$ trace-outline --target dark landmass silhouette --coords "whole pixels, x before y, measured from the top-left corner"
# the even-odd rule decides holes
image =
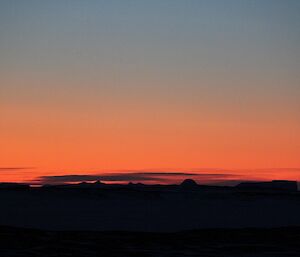
[[[297,191],[297,183],[296,181],[278,180],[274,180],[270,182],[243,182],[237,185],[236,187],[242,189],[247,189],[259,191],[260,190],[278,190],[293,191]]]
[[[278,227],[283,226],[300,226],[300,192],[295,189],[296,182],[290,181],[278,181],[241,184],[235,187],[223,186],[210,186],[198,184],[190,178],[177,185],[147,185],[139,183],[119,184],[105,184],[100,181],[92,182],[84,182],[75,184],[45,185],[41,187],[31,187],[27,185],[4,183],[0,184],[0,201],[1,205],[0,220],[0,225],[53,230],[79,230],[110,231],[114,230],[125,231],[171,232],[184,230],[210,228]]]
[[[297,189],[297,183],[293,181],[247,182],[234,186],[211,186],[199,184],[189,178],[180,184],[172,185],[152,185],[139,183],[117,184],[107,184],[100,181],[53,185],[46,185],[39,187],[15,183],[0,183],[0,256],[10,257],[31,256],[67,256],[88,257],[97,256],[114,257],[118,256],[127,257],[136,256],[143,257],[178,256],[182,257],[193,256],[229,257],[238,256],[266,257],[286,256],[295,257],[300,255],[300,193]]]
[[[173,188],[182,189],[192,189],[196,190],[211,189],[218,190],[216,189],[225,190],[223,189],[231,190],[235,190],[242,191],[249,190],[258,192],[263,191],[272,191],[276,192],[283,191],[291,191],[295,192],[299,190],[298,189],[297,181],[283,180],[276,180],[264,182],[241,182],[235,186],[199,185],[195,180],[191,179],[185,179],[180,185],[174,184],[169,185],[136,183],[130,182],[127,184],[114,184],[110,183],[108,184],[104,183],[99,180],[95,182],[66,183],[58,184],[46,184],[42,185],[42,188],[107,188],[133,188],[156,189],[161,189],[161,190]],[[18,183],[9,183],[0,183],[0,189],[28,189],[32,186],[30,184]]]
[[[181,187],[185,188],[189,189],[187,188],[193,189],[198,188],[198,184],[192,179],[186,179],[180,184],[181,186]]]
[[[13,190],[22,189],[20,190],[25,189],[29,189],[30,187],[31,186],[27,184],[15,183],[0,183],[0,189],[15,189]]]

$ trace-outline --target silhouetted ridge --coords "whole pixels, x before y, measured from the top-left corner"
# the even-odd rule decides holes
[[[296,181],[280,180],[274,180],[270,182],[243,182],[237,185],[236,187],[241,189],[258,190],[276,190],[293,191],[297,191],[297,183]]]
[[[0,183],[0,189],[29,189],[30,187],[30,185],[17,183],[7,183],[3,182],[5,183]]]
[[[180,185],[181,187],[186,188],[194,188],[198,186],[198,184],[192,179],[185,179]]]
[[[98,180],[93,184],[96,186],[104,185],[104,183],[103,183],[99,180]]]

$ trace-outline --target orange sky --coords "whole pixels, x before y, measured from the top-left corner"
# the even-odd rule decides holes
[[[135,109],[129,110],[110,110],[107,116],[97,117],[98,112],[86,109],[81,112],[67,112],[62,109],[42,109],[10,108],[6,107],[7,116],[3,116],[6,123],[1,123],[1,155],[0,159],[1,167],[35,167],[33,169],[1,171],[1,181],[19,181],[32,179],[38,176],[47,175],[96,173],[129,170],[133,171],[142,169],[166,171],[170,170],[189,171],[197,172],[200,168],[211,168],[213,173],[217,172],[213,168],[229,169],[231,173],[242,174],[251,179],[255,178],[270,179],[299,179],[299,170],[274,169],[277,168],[295,168],[300,167],[298,155],[299,141],[298,127],[294,123],[266,122],[250,124],[242,120],[231,120],[227,117],[222,120],[226,113],[222,114],[222,119],[211,116],[206,120],[204,114],[170,113],[158,110]],[[263,172],[261,168],[268,169],[268,172]]]
[[[299,179],[300,160],[300,80],[299,73],[300,53],[299,44],[300,34],[299,3],[295,1],[225,1],[136,1],[134,5],[129,1],[90,1],[86,3],[57,1],[38,2],[34,1],[2,1],[0,5],[1,56],[0,61],[0,181],[22,181],[45,175],[74,174],[94,174],[132,170],[186,171],[201,172],[206,168],[215,173],[221,170],[235,174],[240,174],[249,179]],[[30,167],[30,169],[6,169],[17,167]]]

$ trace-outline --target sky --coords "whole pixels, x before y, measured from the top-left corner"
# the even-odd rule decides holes
[[[96,1],[62,0],[43,1],[35,0],[1,0],[0,5],[0,181],[37,181],[53,176],[80,175],[101,176],[109,180],[110,173],[125,173],[122,179],[130,172],[137,174],[148,172],[170,172],[182,174],[188,173],[203,174],[217,174],[226,180],[227,175],[240,176],[244,179],[300,179],[300,1],[293,0],[125,0]]]

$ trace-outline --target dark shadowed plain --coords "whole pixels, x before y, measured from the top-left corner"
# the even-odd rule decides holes
[[[57,256],[94,257],[98,256],[113,257],[163,257],[193,257],[197,256],[214,257],[238,257],[242,256],[249,257],[288,257],[298,257],[300,252],[300,227],[288,228],[264,229],[218,229],[186,231],[171,233],[119,232],[118,231],[110,232],[64,231],[65,232],[23,229],[19,229],[8,227],[0,227],[0,256],[11,257],[27,256],[25,257],[40,256],[50,257]]]

